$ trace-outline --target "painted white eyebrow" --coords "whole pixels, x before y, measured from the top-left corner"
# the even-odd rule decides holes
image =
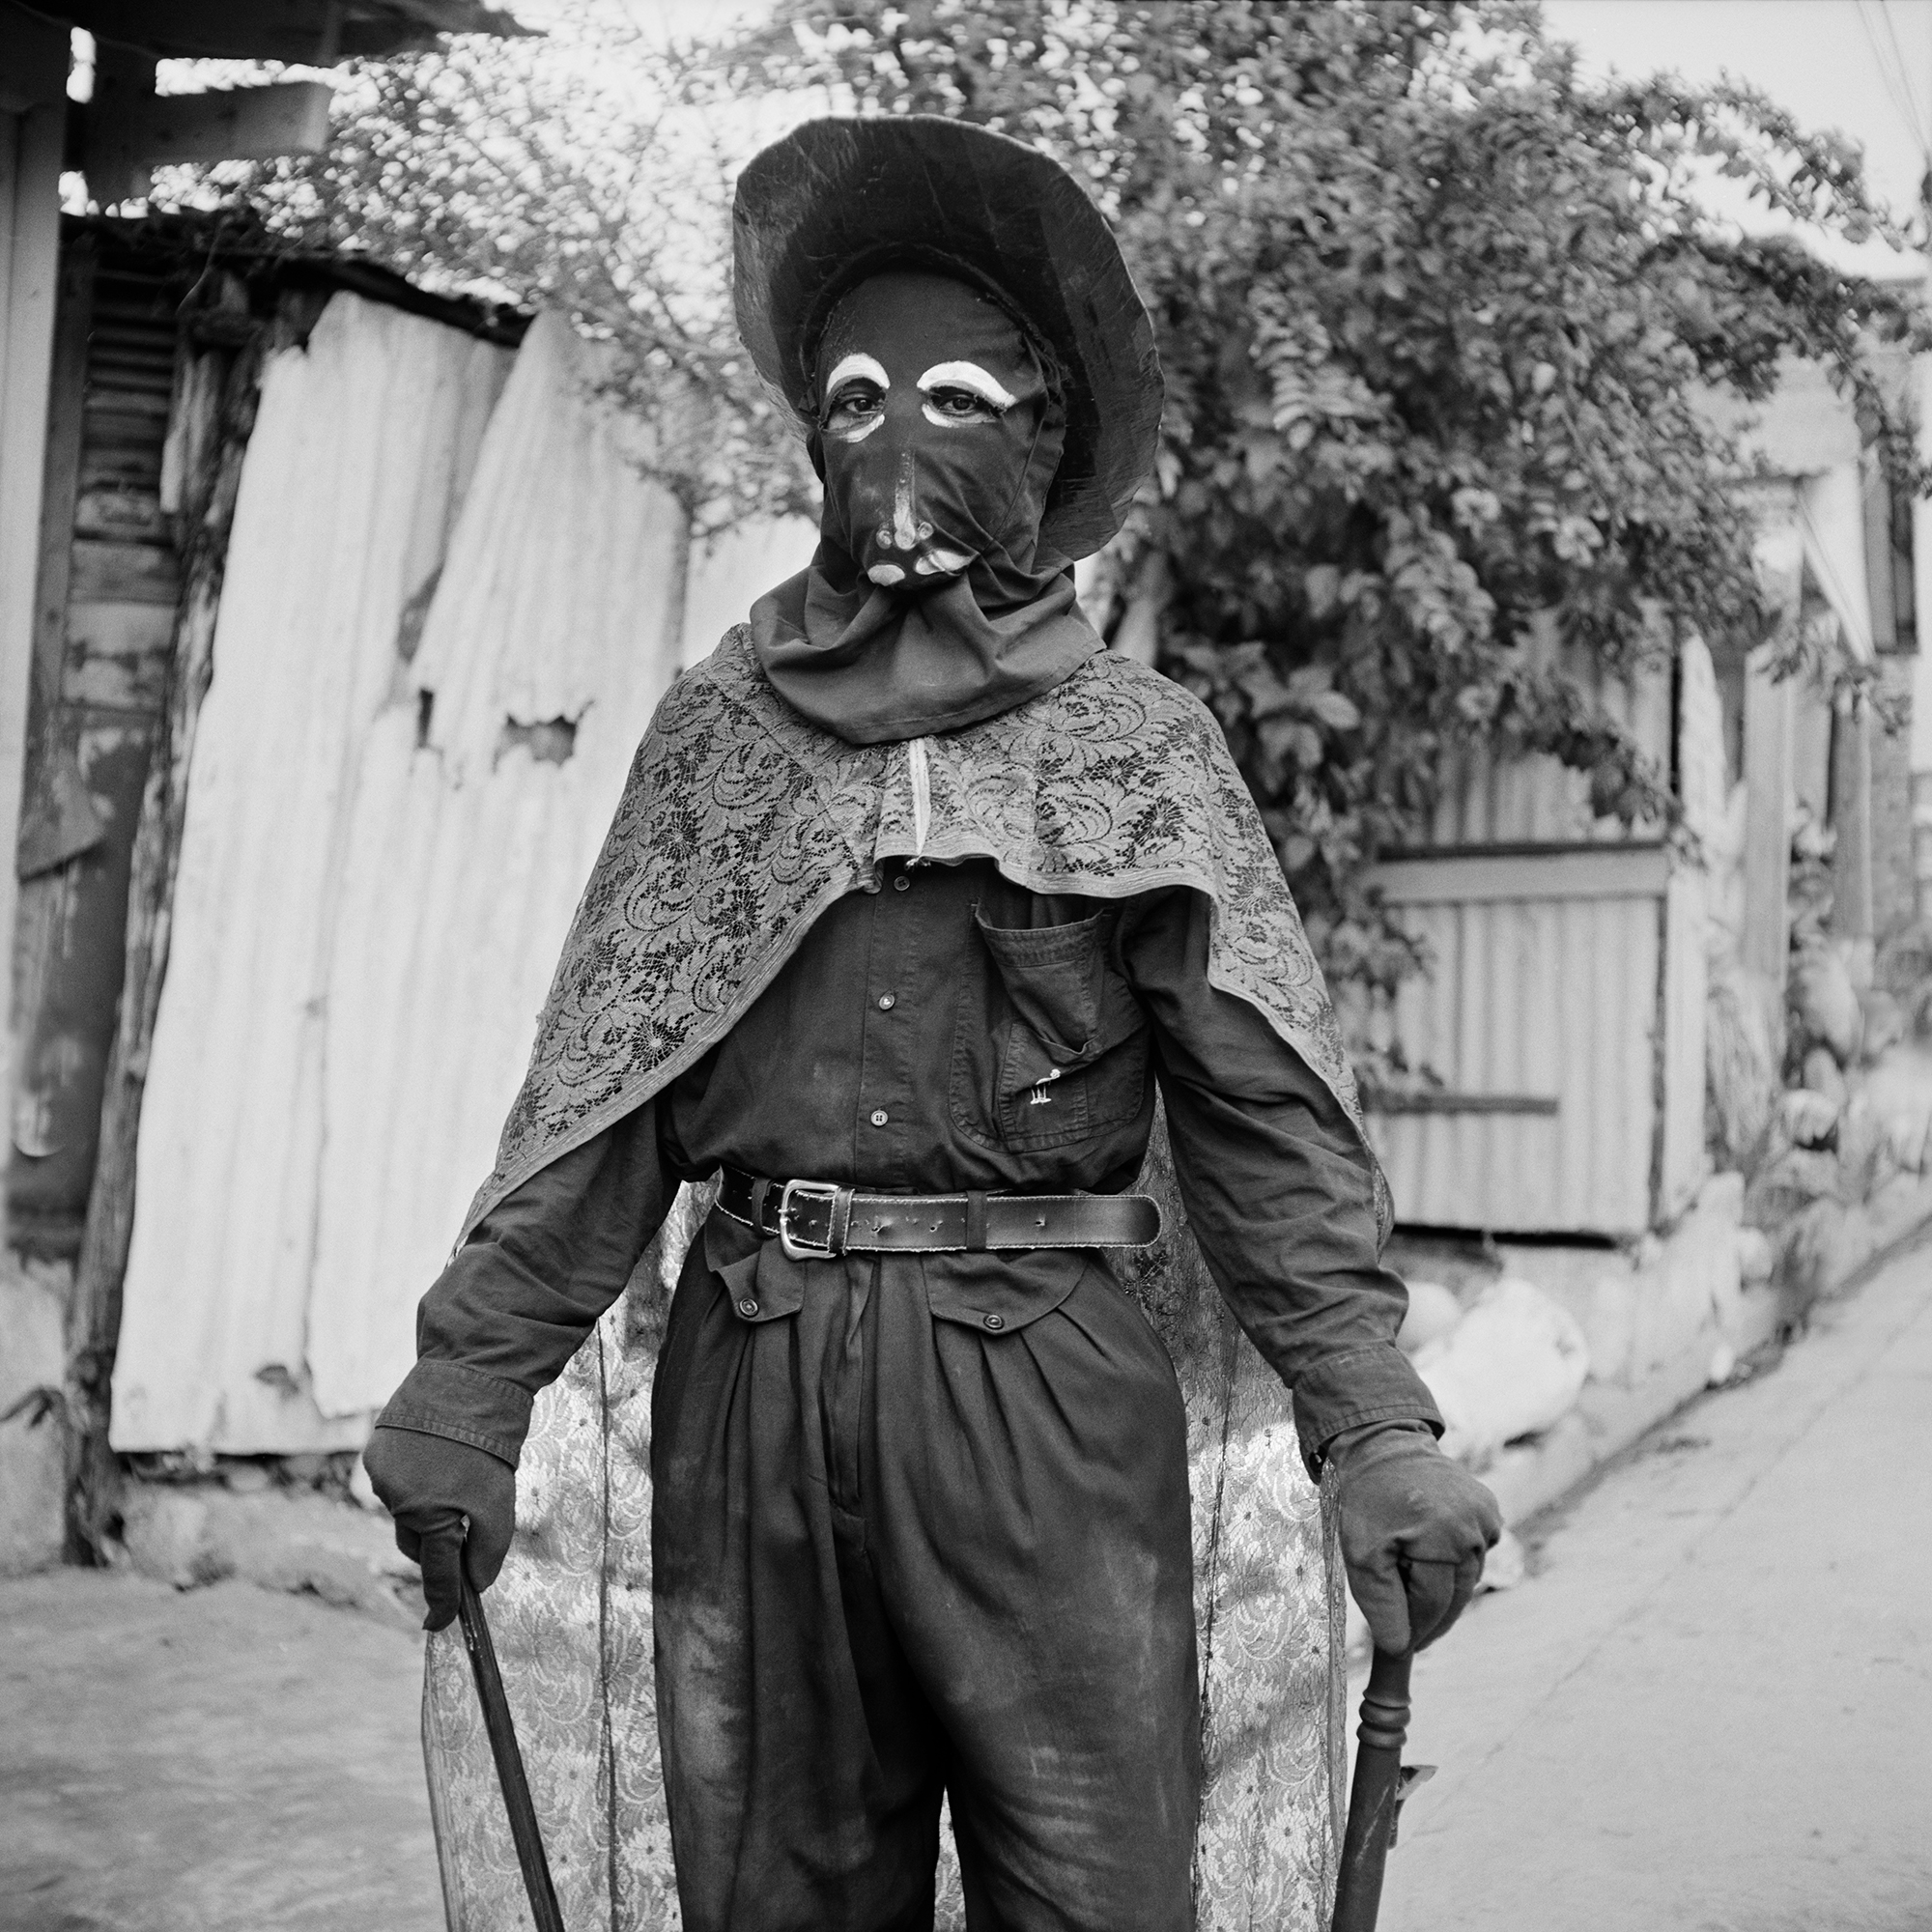
[[[890,378],[878,360],[867,355],[854,353],[846,355],[837,364],[827,380],[826,394],[832,396],[843,382],[853,378],[865,378],[883,391],[891,387]]]
[[[966,389],[1002,410],[1009,409],[1016,400],[995,378],[978,364],[966,361],[949,361],[932,366],[918,379],[917,386],[923,394],[929,394],[937,387],[958,387]]]

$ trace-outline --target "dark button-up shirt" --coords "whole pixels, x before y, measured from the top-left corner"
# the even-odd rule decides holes
[[[418,1363],[381,1420],[460,1438],[515,1462],[534,1392],[554,1378],[620,1290],[666,1213],[676,1185],[727,1164],[778,1180],[801,1176],[887,1192],[1125,1190],[1139,1172],[1151,1129],[1156,1081],[1165,1099],[1178,1182],[1210,1271],[1245,1331],[1293,1389],[1308,1453],[1344,1430],[1379,1420],[1439,1421],[1427,1390],[1393,1343],[1407,1302],[1401,1281],[1378,1264],[1371,1163],[1334,1095],[1249,1005],[1208,985],[1208,901],[1179,887],[1115,902],[1032,894],[980,861],[949,866],[896,863],[829,909],[724,1042],[644,1107],[527,1180],[488,1214],[420,1304]],[[1045,1250],[1019,1255],[931,1256],[924,1263],[933,1316],[1012,1327],[1062,1299],[1086,1264],[1084,1256]],[[731,1277],[741,1317],[767,1321],[798,1305],[778,1252],[714,1215],[708,1259]]]

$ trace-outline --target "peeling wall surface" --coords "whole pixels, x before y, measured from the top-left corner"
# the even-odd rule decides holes
[[[436,577],[509,355],[441,325],[338,294],[303,349],[281,353],[265,372],[259,416],[243,468],[214,647],[215,675],[201,715],[173,920],[171,963],[151,1058],[139,1144],[137,1205],[114,1391],[114,1446],[284,1451],[354,1445],[359,1423],[326,1424],[308,1393],[305,1350],[321,1151],[330,967],[358,769],[373,728],[408,682],[397,645],[412,603]]]
[[[540,1009],[570,921],[652,710],[677,669],[687,522],[669,493],[643,477],[625,424],[589,391],[596,371],[561,318],[541,317],[529,331],[487,435],[475,478],[402,696],[379,718],[362,763],[334,944],[325,1085],[326,1138],[309,1307],[308,1359],[321,1410],[334,1417],[383,1403],[414,1360],[414,1304],[443,1264],[471,1195],[493,1167],[497,1133],[525,1070]]]

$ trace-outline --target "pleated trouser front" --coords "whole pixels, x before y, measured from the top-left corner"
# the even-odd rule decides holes
[[[873,1932],[931,1926],[942,1795],[950,1805],[973,1932],[1179,1932],[1191,1923],[1190,1877],[1201,1783],[1185,1421],[1172,1364],[1148,1323],[1099,1267],[1064,1256],[1062,1285],[1031,1305],[1025,1286],[1002,1293],[990,1322],[947,1292],[945,1257],[857,1257],[780,1265],[771,1252],[721,1273],[695,1245],[671,1309],[652,1404],[653,1576],[659,1729],[684,1932]],[[745,1319],[752,1276],[790,1280],[788,1312]]]

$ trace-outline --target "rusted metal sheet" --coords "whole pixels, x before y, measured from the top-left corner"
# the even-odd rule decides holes
[[[156,1026],[139,1131],[138,1182],[113,1399],[114,1447],[275,1451],[349,1446],[359,1439],[359,1422],[325,1423],[308,1393],[304,1352],[321,1141],[331,948],[356,771],[372,726],[408,676],[398,646],[410,604],[440,572],[470,461],[502,382],[506,354],[438,324],[337,294],[303,349],[278,353],[268,366],[242,476],[213,645],[214,674],[198,722],[173,906],[170,968]]]
[[[39,588],[32,739],[18,861],[22,884],[16,941],[15,1031],[19,1042],[8,1193],[15,1238],[43,1253],[72,1253],[79,1244],[98,1143],[106,1061],[116,1023],[131,850],[159,694],[169,652],[179,571],[171,542],[73,535],[81,481],[108,470],[129,488],[157,489],[175,351],[176,302],[160,280],[83,237],[64,257]]]
[[[22,883],[15,941],[15,998],[21,1018],[7,1194],[14,1237],[43,1252],[70,1254],[78,1243],[94,1166],[104,1075],[123,973],[123,939],[132,838],[148,764],[151,726],[146,720],[99,717],[76,725],[76,765],[102,826],[102,838],[85,852]]]
[[[1410,1061],[1430,1067],[1443,1082],[1442,1105],[1370,1117],[1400,1217],[1414,1224],[1518,1232],[1634,1233],[1650,1224],[1662,900],[1657,893],[1562,892],[1556,874],[1547,874],[1540,895],[1423,899],[1406,911],[1403,922],[1430,945],[1435,970],[1407,983],[1396,997],[1395,1032]],[[1573,854],[1568,867],[1577,876],[1622,854]]]
[[[489,433],[406,686],[376,724],[359,775],[331,967],[321,1184],[306,1341],[316,1398],[326,1415],[353,1415],[384,1401],[413,1359],[413,1306],[445,1259],[470,1196],[493,1165],[497,1135],[526,1064],[533,1029],[566,929],[652,708],[678,669],[688,537],[683,510],[641,468],[648,452],[592,385],[597,367],[559,317],[541,317],[527,335]]]

